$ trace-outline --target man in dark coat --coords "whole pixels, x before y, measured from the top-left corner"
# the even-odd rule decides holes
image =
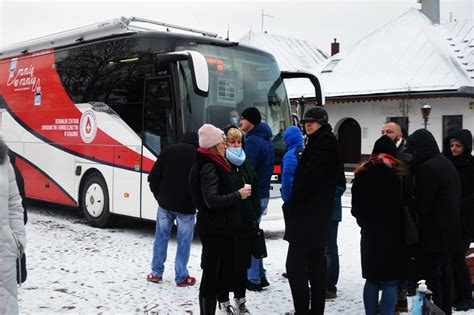
[[[258,109],[254,107],[249,107],[242,112],[240,122],[240,128],[246,135],[244,149],[248,159],[251,163],[257,174],[259,181],[259,185],[261,212],[257,222],[260,223],[261,216],[267,208],[269,201],[270,181],[273,173],[274,163],[274,148],[271,139],[273,135],[269,126],[261,121],[261,115]],[[252,256],[252,261],[251,266],[248,270],[248,278],[247,289],[254,291],[261,291],[263,287],[269,286],[262,259],[257,259]]]
[[[472,135],[469,130],[463,129],[452,132],[445,140],[443,150],[446,157],[451,160],[458,172],[461,182],[461,194],[460,217],[463,242],[463,251],[452,256],[452,266],[454,285],[454,293],[453,304],[456,311],[465,311],[473,307],[471,277],[465,258],[466,254],[471,242],[474,241],[474,158],[471,154],[472,148]]]
[[[433,302],[447,314],[451,314],[451,291],[452,281],[450,273],[450,255],[462,251],[461,229],[459,216],[461,193],[461,188],[459,176],[453,164],[444,156],[440,152],[437,144],[432,134],[424,129],[419,129],[407,138],[407,152],[412,155],[411,169],[415,182],[414,195],[415,209],[419,218],[420,253],[417,259],[417,268],[421,278],[426,280],[428,288],[433,291]]]
[[[407,164],[411,160],[411,155],[406,152],[406,141],[403,137],[402,129],[399,123],[395,121],[389,121],[385,123],[384,122],[381,132],[382,135],[387,135],[395,144],[397,149],[396,158]]]
[[[284,204],[283,208],[286,228],[284,239],[289,242],[289,246],[286,267],[296,313],[307,314],[309,310],[309,299],[308,280],[311,285],[311,314],[323,314],[325,303],[325,287],[326,265],[324,251],[330,223],[337,180],[341,158],[339,145],[328,122],[328,113],[321,107],[314,107],[307,110],[303,120],[305,131],[308,137],[308,141],[296,171],[290,200]]]
[[[191,198],[189,183],[189,174],[196,154],[198,143],[198,135],[194,132],[186,132],[183,137],[182,143],[167,146],[160,153],[148,177],[150,188],[159,204],[157,213],[155,241],[153,247],[152,272],[146,276],[148,281],[158,283],[163,281],[162,277],[167,254],[167,247],[170,234],[174,221],[177,221],[177,249],[175,263],[175,281],[178,286],[184,286],[195,285],[196,279],[188,274],[187,264],[189,259],[191,243],[194,235],[195,215],[196,211]]]

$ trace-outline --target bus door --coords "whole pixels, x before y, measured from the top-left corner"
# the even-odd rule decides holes
[[[155,156],[158,156],[162,149],[166,146],[176,142],[176,129],[175,114],[176,106],[174,106],[174,99],[172,79],[170,75],[165,75],[154,78],[146,79],[145,84],[144,128],[142,136],[143,142],[143,153],[145,157],[149,151]],[[157,203],[149,188],[148,175],[151,169],[142,169],[141,185],[142,191],[142,209],[141,218],[156,220]]]

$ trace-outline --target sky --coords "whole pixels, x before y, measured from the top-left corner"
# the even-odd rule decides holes
[[[93,0],[81,1],[59,0],[52,1],[36,0],[0,0],[0,48],[26,40],[123,16],[135,16],[217,33],[225,39],[229,28],[229,40],[239,41],[249,30],[262,31],[262,10],[266,16],[263,20],[263,29],[269,33],[308,40],[325,52],[330,53],[330,43],[336,38],[341,44],[341,50],[352,45],[413,7],[420,8],[418,0],[363,0],[261,1],[206,1],[180,0],[171,2],[158,0],[125,1],[121,0]],[[474,15],[474,0],[441,0],[441,24],[451,19],[472,19]]]

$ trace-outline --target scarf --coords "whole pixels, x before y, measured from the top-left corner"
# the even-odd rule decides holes
[[[398,164],[398,162],[392,155],[384,153],[379,153],[381,154],[374,154],[370,155],[369,159],[365,162],[356,170],[356,174],[360,173],[361,172],[366,171],[372,167],[372,166],[381,165],[385,165],[390,168],[395,168]]]
[[[222,168],[226,173],[230,173],[231,171],[231,167],[229,163],[226,159],[219,155],[212,152],[207,148],[199,147],[198,150],[201,154],[209,158]]]
[[[246,156],[244,150],[241,148],[228,147],[226,150],[226,157],[230,163],[236,166],[240,166],[245,162]]]

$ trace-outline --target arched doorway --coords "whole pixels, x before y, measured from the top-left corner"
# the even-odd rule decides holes
[[[338,131],[338,140],[340,144],[341,148],[341,152],[344,163],[348,163],[355,164],[360,162],[361,156],[361,128],[357,121],[351,118],[348,118],[341,122]]]

